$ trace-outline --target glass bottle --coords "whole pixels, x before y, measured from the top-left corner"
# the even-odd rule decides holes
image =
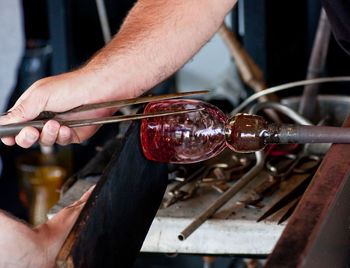
[[[260,150],[265,147],[264,140],[261,136],[261,130],[267,128],[267,123],[262,117],[254,115],[240,114],[229,120],[225,114],[218,108],[210,104],[196,100],[182,99],[177,100],[168,100],[149,103],[146,107],[144,113],[148,113],[164,111],[175,111],[189,109],[205,108],[205,110],[183,114],[143,119],[141,125],[141,142],[143,151],[146,157],[151,160],[163,162],[180,163],[190,163],[202,161],[213,157],[219,154],[227,146],[237,152],[250,152]]]
[[[64,166],[62,161],[58,157],[57,151],[51,146],[40,146],[40,150],[34,150],[26,153],[20,156],[17,161],[17,166],[19,173],[20,198],[24,206],[28,207],[29,217],[29,223],[35,226],[47,221],[47,214],[50,208],[56,204],[60,196],[59,188],[60,189],[67,175],[68,169]]]

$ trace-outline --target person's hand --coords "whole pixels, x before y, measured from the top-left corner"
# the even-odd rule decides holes
[[[0,124],[3,125],[28,121],[33,119],[38,116],[40,112],[45,111],[55,111],[53,112],[65,111],[83,104],[104,101],[109,99],[109,91],[104,89],[105,85],[95,73],[88,73],[85,69],[42,79],[33,84],[17,101],[15,105],[10,109],[8,114],[0,118]],[[37,140],[43,145],[49,146],[56,142],[61,145],[66,145],[70,143],[80,143],[90,137],[97,131],[98,127],[94,126],[83,127],[72,129],[65,126],[61,126],[57,121],[49,120],[45,125],[41,133],[36,129],[32,127],[26,127],[15,137],[9,137],[1,138],[4,144],[11,146],[16,143],[23,148],[27,148],[34,144]],[[113,111],[107,109],[103,110],[98,110],[83,114],[83,118],[90,118],[106,116],[110,115]],[[75,114],[74,119],[82,118],[82,115]]]
[[[51,220],[32,229],[25,224],[9,216],[2,212],[0,212],[0,267],[9,267],[48,268],[54,267],[54,263],[59,251],[81,211],[94,187],[91,187],[82,197],[81,199],[72,205],[65,208],[55,215]]]

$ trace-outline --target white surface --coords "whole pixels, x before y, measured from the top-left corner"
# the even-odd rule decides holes
[[[184,241],[178,240],[177,236],[187,225],[191,223],[191,219],[163,217],[156,217],[152,224],[148,234],[145,240],[141,251],[146,252],[186,253],[225,254],[269,254],[272,250],[283,230],[284,226],[273,223],[256,223],[255,221],[243,220],[212,220],[206,221],[203,225]]]

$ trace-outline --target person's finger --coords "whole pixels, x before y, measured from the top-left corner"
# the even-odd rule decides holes
[[[15,105],[11,108],[7,114],[0,117],[0,125],[4,125],[14,123],[18,123],[28,121],[36,117],[40,112],[45,102],[42,97],[38,99],[36,94],[33,94],[30,98],[28,94],[29,90],[27,90],[17,101]],[[27,148],[34,144],[38,138],[39,132],[32,128],[28,128],[23,130],[15,137],[5,137],[1,138],[2,142],[6,145],[11,146],[16,143],[23,148]]]
[[[71,205],[66,207],[68,209],[75,208],[81,206],[83,204],[85,205],[86,202],[90,196],[92,191],[94,190],[95,186],[96,185],[94,185],[90,187],[88,191],[83,194],[80,199]]]
[[[72,135],[73,137],[72,131],[71,129],[65,126],[61,126],[59,130],[58,136],[56,141],[58,144],[63,146],[66,145],[70,144],[72,141]]]
[[[14,137],[4,137],[2,138],[1,139],[1,140],[4,144],[8,146],[12,146],[16,144],[15,139]]]
[[[66,207],[59,212],[50,220],[46,224],[38,226],[38,228],[47,228],[45,231],[52,235],[61,237],[63,241],[68,234],[80,213],[82,209],[89,197],[95,186],[92,186],[80,199],[71,205]]]
[[[40,135],[39,142],[40,144],[45,146],[49,146],[53,145],[56,141],[59,132],[60,126],[60,125],[57,121],[51,120],[49,120],[44,126],[42,130]]]
[[[72,129],[72,138],[71,143],[81,143],[85,140],[89,138],[98,130],[100,126],[95,126],[97,125],[93,126],[80,127]]]
[[[68,235],[81,211],[92,191],[94,187],[93,186],[82,196],[80,200],[76,202],[72,205],[63,209],[58,213],[50,220],[46,223],[42,224],[38,226],[34,229],[38,235],[39,238],[45,251],[47,260],[51,261],[47,267],[53,267],[53,263],[66,238]]]
[[[32,127],[24,127],[20,132],[15,138],[16,143],[20,146],[24,148],[28,148],[34,144],[38,139],[40,135],[39,131],[36,129]]]
[[[27,121],[34,119],[42,111],[42,107],[45,106],[37,98],[37,101],[34,93],[33,96],[24,99],[15,106],[5,115],[0,117],[0,124],[3,125],[14,123],[26,122]]]

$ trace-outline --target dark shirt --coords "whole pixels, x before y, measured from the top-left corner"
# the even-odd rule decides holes
[[[322,0],[324,8],[326,12],[331,25],[332,31],[336,39],[342,48],[349,54],[350,54],[350,0]]]

